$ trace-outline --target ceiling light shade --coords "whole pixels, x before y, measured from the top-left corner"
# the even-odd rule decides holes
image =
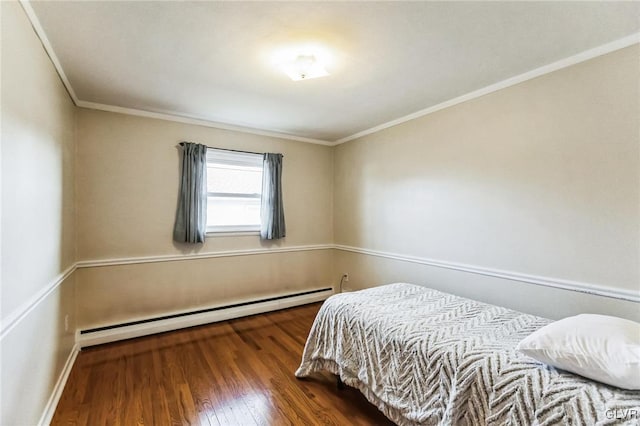
[[[300,54],[291,61],[282,63],[281,66],[282,70],[294,81],[306,80],[326,76],[329,74],[321,63],[317,59],[313,54]]]
[[[304,42],[297,42],[281,45],[276,48],[271,47],[268,51],[268,60],[274,69],[284,73],[295,81],[307,80],[330,75],[327,69],[331,70],[335,68],[335,52],[323,43],[314,41],[308,41]]]

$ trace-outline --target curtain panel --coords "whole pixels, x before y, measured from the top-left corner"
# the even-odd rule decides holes
[[[181,176],[177,209],[173,235],[174,241],[184,243],[201,243],[205,242],[207,207],[207,161],[206,157],[207,149],[206,145],[185,142],[179,144],[182,150]]]
[[[263,181],[261,205],[261,238],[269,240],[284,238],[286,234],[285,222],[282,191],[282,170],[283,154],[265,153],[263,163]]]

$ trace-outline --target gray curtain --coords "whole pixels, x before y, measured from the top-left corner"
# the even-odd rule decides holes
[[[283,203],[281,179],[282,173],[282,162],[283,158],[282,154],[265,153],[263,163],[263,180],[261,206],[261,238],[270,240],[283,238],[286,234]]]
[[[181,177],[177,210],[173,236],[175,242],[192,243],[201,243],[205,242],[206,226],[207,204],[207,163],[206,159],[207,145],[183,142],[179,144],[182,150],[182,158]]]

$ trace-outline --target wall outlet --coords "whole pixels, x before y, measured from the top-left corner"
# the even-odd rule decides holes
[[[343,276],[344,282],[348,282],[349,280],[349,275],[348,273],[344,273]]]
[[[64,318],[64,329],[66,333],[69,329],[69,316],[67,313]]]

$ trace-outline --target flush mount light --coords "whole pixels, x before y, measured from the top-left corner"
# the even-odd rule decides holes
[[[329,74],[321,63],[317,59],[313,54],[300,54],[292,61],[281,64],[282,70],[294,81],[306,80],[326,76]]]
[[[277,69],[283,72],[294,81],[307,80],[330,75],[326,68],[330,69],[334,64],[333,52],[323,44],[316,42],[309,42],[305,43],[299,43],[282,46],[278,49],[271,52],[270,57],[272,65]]]

